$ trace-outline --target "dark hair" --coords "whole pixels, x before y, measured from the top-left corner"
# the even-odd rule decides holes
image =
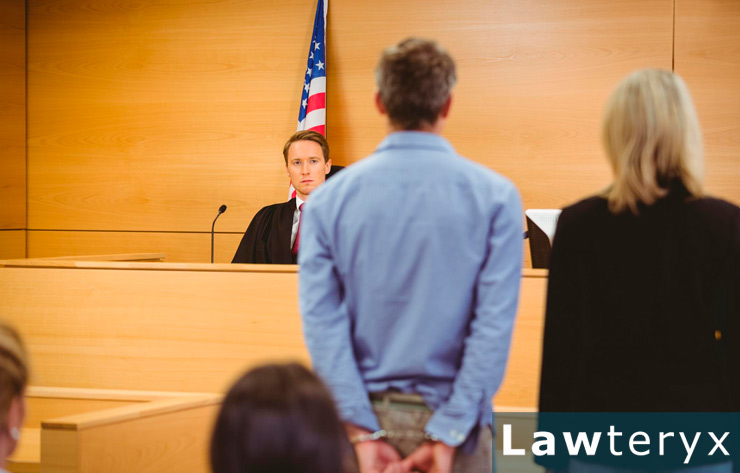
[[[376,81],[380,98],[392,124],[404,130],[419,130],[425,124],[434,124],[448,99],[456,80],[455,64],[452,58],[433,41],[415,38],[408,38],[396,45],[388,48],[383,52],[376,70]]]
[[[311,371],[297,363],[280,365],[272,364],[255,368],[243,375],[232,387],[225,398],[216,422],[211,444],[211,465],[214,473],[350,473],[355,471],[353,453],[329,391],[325,386]]]
[[[312,141],[318,143],[321,147],[325,164],[329,159],[329,146],[325,137],[321,134],[312,130],[305,130],[294,133],[285,144],[283,150],[284,159],[287,166],[289,150],[292,144],[297,141]]]

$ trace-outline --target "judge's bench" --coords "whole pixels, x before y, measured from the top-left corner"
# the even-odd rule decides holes
[[[166,263],[160,253],[66,258],[0,261],[0,316],[18,328],[28,344],[31,358],[31,385],[27,393],[29,415],[23,429],[21,446],[8,464],[12,472],[76,473],[101,472],[208,472],[207,452],[212,425],[223,395],[233,381],[250,366],[266,362],[294,360],[311,363],[303,341],[297,299],[297,266]],[[547,272],[543,270],[524,270],[519,309],[506,378],[495,400],[496,411],[533,411],[536,407]]]

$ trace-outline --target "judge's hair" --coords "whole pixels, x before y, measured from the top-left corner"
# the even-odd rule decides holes
[[[677,75],[667,70],[643,69],[632,73],[619,84],[607,103],[603,119],[602,140],[614,174],[614,182],[606,192],[609,208],[614,213],[629,211],[636,214],[640,205],[650,205],[668,194],[670,188],[680,185],[692,196],[700,196],[702,192],[703,157],[701,132],[696,113],[688,90],[683,80]]]
[[[408,38],[395,45],[385,49],[376,68],[375,77],[380,98],[392,125],[404,130],[419,130],[425,125],[433,125],[437,120],[456,82],[456,68],[453,60],[446,51],[432,41],[416,38]]]
[[[301,141],[313,141],[320,145],[325,163],[330,159],[329,154],[329,146],[327,140],[322,134],[312,130],[302,130],[304,131],[299,131],[293,134],[284,145],[283,153],[286,166],[288,162],[289,149],[294,142]]]
[[[18,332],[4,321],[0,320],[0,428],[5,427],[8,420],[7,416],[13,399],[23,395],[28,382],[29,375],[27,350]]]
[[[352,473],[356,471],[352,449],[328,389],[310,370],[296,363],[282,365],[272,364],[255,368],[243,375],[227,393],[216,421],[211,444],[210,456],[213,473],[265,473],[280,472],[303,473]]]

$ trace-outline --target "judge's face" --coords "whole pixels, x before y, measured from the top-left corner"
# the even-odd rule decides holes
[[[302,140],[292,143],[288,151],[287,172],[293,186],[296,190],[297,196],[305,201],[311,192],[325,181],[326,175],[330,170],[331,166],[331,160],[325,161],[321,147],[318,143],[312,141]]]

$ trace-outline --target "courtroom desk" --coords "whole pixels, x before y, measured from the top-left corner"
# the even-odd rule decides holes
[[[0,317],[18,327],[28,343],[34,369],[33,384],[41,386],[192,392],[223,392],[248,366],[269,361],[297,360],[308,364],[308,355],[303,343],[297,300],[297,267],[250,265],[73,261],[61,260],[21,260],[0,262]]]
[[[130,389],[193,392],[224,392],[235,378],[249,366],[270,361],[296,360],[308,364],[309,358],[303,341],[297,299],[297,266],[73,261],[36,259],[0,262],[0,316],[20,328],[29,345],[33,361],[36,385],[108,389]],[[523,273],[519,312],[514,332],[508,369],[502,387],[494,400],[497,409],[533,409],[537,404],[542,332],[547,271],[527,269]]]
[[[540,371],[542,347],[542,337],[544,325],[544,316],[548,271],[544,269],[524,269],[521,284],[518,312],[513,333],[509,359],[505,376],[501,387],[494,397],[494,407],[497,412],[524,412],[536,410],[538,404]]]

